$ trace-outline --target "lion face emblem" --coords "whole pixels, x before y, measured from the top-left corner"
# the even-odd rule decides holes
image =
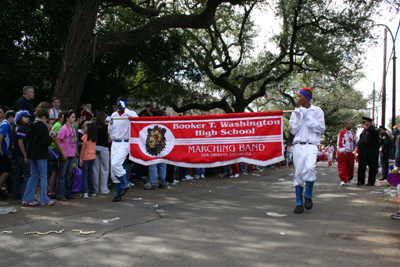
[[[166,129],[162,128],[157,125],[153,128],[148,128],[147,130],[146,149],[149,154],[155,156],[159,155],[166,147],[166,139],[165,135],[166,133]]]

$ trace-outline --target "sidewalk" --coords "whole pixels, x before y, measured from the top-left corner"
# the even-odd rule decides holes
[[[2,266],[73,266],[257,266],[399,266],[399,221],[390,219],[389,215],[398,211],[399,201],[372,191],[383,191],[384,187],[374,187],[340,186],[336,165],[328,167],[326,162],[317,166],[317,179],[314,191],[314,209],[299,215],[293,213],[294,207],[293,169],[287,169],[256,171],[246,176],[242,174],[238,179],[216,178],[182,182],[170,189],[145,191],[140,184],[129,190],[123,201],[113,204],[111,194],[87,199],[76,199],[64,202],[57,201],[53,208],[30,207],[21,210],[18,202],[0,202],[0,205],[17,208],[19,212],[15,214],[0,215],[0,231],[12,231],[12,234],[0,234],[0,254]],[[24,235],[25,232],[39,231],[44,232],[65,229],[62,234],[36,235]],[[82,235],[72,231],[73,229],[85,231],[96,231],[95,235]],[[269,217],[265,212],[275,212],[288,215],[284,217]],[[116,217],[121,218],[108,223],[102,221]],[[133,201],[132,197],[141,197],[144,201]],[[151,208],[157,204],[159,208]]]

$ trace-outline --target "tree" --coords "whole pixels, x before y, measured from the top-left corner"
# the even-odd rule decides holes
[[[120,51],[133,48],[138,45],[164,30],[175,28],[208,28],[214,20],[215,13],[217,8],[221,3],[226,2],[233,4],[238,4],[241,0],[210,0],[203,2],[173,2],[170,8],[163,13],[162,9],[167,7],[166,3],[154,1],[145,1],[137,3],[130,0],[76,0],[75,12],[71,22],[60,72],[58,76],[55,94],[63,100],[63,108],[76,107],[79,103],[87,75],[95,58],[99,58],[108,53]],[[122,32],[96,33],[96,26],[99,12],[113,6],[120,6],[128,8],[138,16],[137,23],[133,25],[130,31]]]
[[[293,73],[303,74],[323,72],[327,77],[341,81],[352,80],[362,68],[362,57],[366,43],[374,39],[370,31],[373,23],[372,17],[379,2],[375,1],[346,1],[341,5],[336,5],[330,1],[319,0],[315,1],[291,0],[293,1],[279,1],[274,11],[281,20],[282,31],[270,39],[275,46],[255,57],[252,56],[252,39],[255,35],[251,18],[251,14],[258,2],[242,2],[236,7],[225,5],[219,5],[216,19],[208,29],[202,30],[185,29],[186,46],[187,52],[186,61],[197,67],[198,71],[204,78],[199,81],[184,80],[180,77],[161,88],[181,93],[175,97],[169,97],[159,100],[171,106],[178,112],[184,112],[191,109],[208,110],[219,107],[228,113],[233,112],[243,112],[255,100],[273,92]]]
[[[2,100],[2,104],[4,104],[12,106],[15,100],[21,96],[23,86],[28,85],[34,85],[36,94],[34,102],[36,104],[43,100],[51,98],[53,94],[59,69],[60,69],[64,46],[70,23],[72,17],[75,0],[56,1],[54,0],[31,0],[21,5],[21,1],[15,0],[5,0],[0,2],[0,27],[2,30],[0,33],[0,84]]]
[[[278,86],[274,92],[265,97],[265,101],[259,104],[266,110],[293,110],[296,106],[295,98],[300,88],[307,87],[313,90],[313,98],[312,103],[324,110],[326,129],[324,134],[326,143],[332,140],[336,142],[339,132],[343,129],[345,124],[348,120],[352,121],[355,133],[358,126],[361,125],[362,117],[366,115],[367,104],[370,102],[370,98],[365,98],[361,92],[354,89],[354,85],[362,78],[361,74],[350,80],[333,79],[323,73],[309,73],[301,75],[291,75],[285,82]],[[289,129],[287,126],[284,130],[291,142],[292,137],[290,137]],[[288,121],[292,113],[285,113],[284,115]]]

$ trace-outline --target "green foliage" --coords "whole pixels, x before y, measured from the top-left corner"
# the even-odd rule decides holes
[[[341,88],[350,87],[359,77],[362,66],[362,57],[367,44],[374,39],[370,31],[373,23],[372,18],[376,14],[379,1],[348,1],[339,4],[331,1],[319,0],[314,1],[282,0],[272,7],[281,24],[282,30],[277,34],[271,37],[271,41],[260,54],[254,55],[254,38],[257,34],[252,17],[253,10],[264,2],[254,1],[242,2],[239,6],[220,5],[213,26],[205,30],[183,29],[186,51],[181,58],[185,65],[192,64],[203,77],[199,80],[184,79],[178,76],[170,80],[163,80],[162,91],[170,87],[172,95],[167,95],[165,100],[159,97],[158,101],[171,105],[178,111],[183,112],[194,107],[206,111],[215,108],[217,102],[219,108],[226,112],[242,112],[247,108],[252,109],[252,103],[257,103],[257,99],[271,95],[278,102],[287,101],[286,97],[276,91],[290,81],[290,75],[301,75],[310,79],[308,83],[313,84],[314,73],[322,73],[326,80],[335,80]]]
[[[63,49],[68,33],[70,23],[74,9],[75,0],[56,1],[54,0],[35,0],[25,1],[22,5],[20,0],[4,0],[0,2],[0,28],[2,29],[0,33],[0,85],[2,97],[2,104],[12,106],[16,99],[21,96],[23,86],[28,85],[34,85],[36,94],[34,104],[38,104],[39,102],[50,98],[54,89],[57,77],[61,67],[61,62]]]
[[[300,88],[307,87],[312,89],[313,93],[313,97],[312,104],[318,106],[324,111],[325,117],[326,130],[324,135],[325,141],[332,140],[335,142],[339,133],[344,127],[347,120],[352,121],[354,128],[354,132],[361,123],[362,117],[367,115],[366,111],[368,102],[370,102],[370,98],[365,98],[361,92],[354,89],[354,84],[362,77],[356,77],[351,81],[346,82],[338,79],[334,79],[322,73],[311,73],[307,75],[292,75],[280,85],[276,85],[275,89],[272,93],[265,97],[264,103],[259,103],[259,107],[263,106],[265,110],[293,110],[295,107],[295,101],[296,95]],[[289,136],[289,126],[284,128],[286,136]],[[284,113],[287,120],[290,118],[291,113]]]

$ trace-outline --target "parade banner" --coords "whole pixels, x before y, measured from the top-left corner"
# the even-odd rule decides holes
[[[274,111],[272,112],[242,113],[209,115],[158,117],[131,117],[131,133],[130,144],[131,160],[143,165],[150,165],[158,163],[165,163],[185,167],[212,167],[226,165],[238,162],[245,162],[264,166],[284,160],[283,131],[283,111]]]

